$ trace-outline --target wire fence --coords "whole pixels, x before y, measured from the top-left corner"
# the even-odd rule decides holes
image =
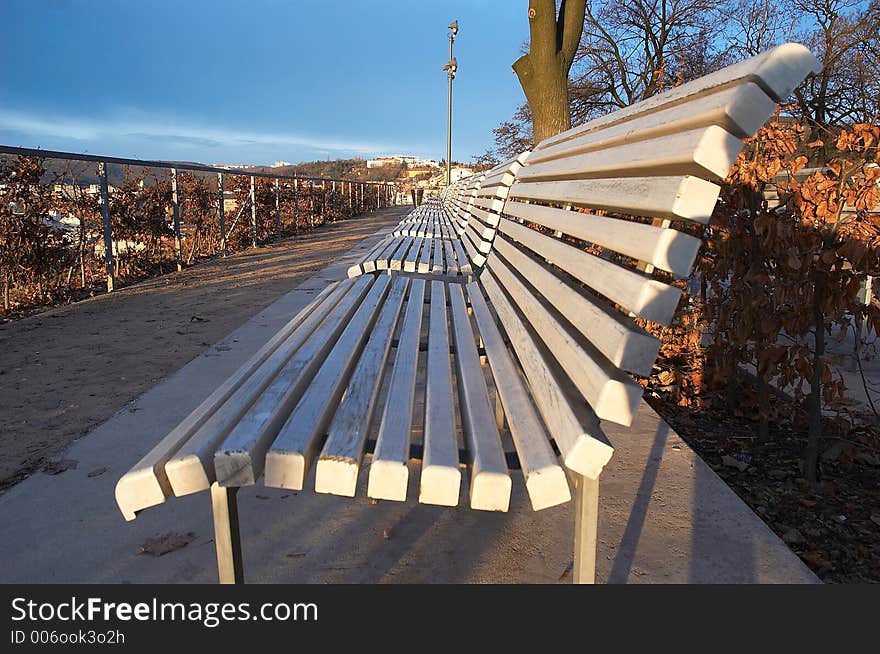
[[[0,163],[0,273],[3,283],[3,313],[16,314],[112,290],[128,282],[177,270],[206,257],[221,256],[396,204],[397,189],[393,182],[307,177],[236,168],[31,149],[0,145],[0,154],[18,155]],[[111,164],[124,166],[121,179],[111,186],[108,169]]]

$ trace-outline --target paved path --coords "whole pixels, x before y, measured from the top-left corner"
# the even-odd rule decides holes
[[[200,494],[172,500],[142,513],[134,522],[126,523],[115,505],[112,494],[117,478],[302,306],[329,282],[343,277],[347,266],[380,238],[384,228],[261,311],[249,321],[126,406],[63,453],[79,465],[56,476],[37,473],[0,495],[0,582],[214,582],[216,574],[208,495]],[[566,578],[571,558],[573,504],[533,513],[520,483],[515,483],[510,513],[502,514],[392,502],[373,504],[359,491],[357,500],[255,487],[245,488],[239,494],[246,579],[250,582],[455,582],[554,583]],[[631,430],[605,425],[617,452],[602,478],[598,562],[598,581],[637,583],[817,583],[816,577],[724,483],[643,403]],[[146,540],[169,533],[193,534],[189,545],[160,557],[137,553]]]

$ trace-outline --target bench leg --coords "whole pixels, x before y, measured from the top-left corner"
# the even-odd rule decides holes
[[[243,584],[243,573],[237,503],[237,498],[238,487],[222,487],[216,482],[211,485],[211,493],[219,583],[224,584]]]
[[[573,574],[573,584],[595,584],[595,577],[599,496],[599,478],[593,479],[580,475],[575,475],[575,528]]]

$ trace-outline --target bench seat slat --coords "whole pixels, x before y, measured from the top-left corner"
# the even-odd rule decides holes
[[[280,428],[265,457],[265,486],[301,490],[321,443],[321,437],[330,421],[356,362],[390,286],[390,276],[379,276],[338,339],[297,403]],[[283,406],[282,413],[287,414],[290,408]]]
[[[423,274],[430,272],[431,268],[431,262],[432,248],[434,243],[434,239],[426,238],[418,261],[417,272]]]
[[[674,314],[681,292],[678,288],[664,284],[638,272],[626,268],[569,245],[564,242],[540,233],[505,218],[499,225],[501,233],[523,244],[538,255],[564,270],[613,302],[619,304],[635,314],[656,322],[668,324]]]
[[[672,176],[668,177],[641,177],[516,183],[511,189],[510,198],[547,201],[559,204],[571,203],[609,211],[641,216],[690,220],[707,225],[713,212],[720,190],[720,186],[693,176]]]
[[[422,237],[418,237],[414,241],[404,261],[403,268],[404,272],[415,272],[416,270],[419,254],[424,244],[426,239]]]
[[[335,293],[340,293],[339,283],[332,283],[322,290],[318,295],[205,399],[165,437],[120,478],[116,485],[115,494],[117,504],[126,520],[134,520],[138,511],[163,503],[173,492],[165,472],[165,464],[200,427],[281,347],[314,313],[328,311],[324,303],[334,303],[338,298],[327,298]]]
[[[421,470],[419,498],[420,503],[448,506],[458,506],[460,489],[459,450],[456,435],[456,426],[453,405],[452,381],[446,295],[445,285],[440,281],[432,281],[430,285],[430,309],[425,399],[424,451]]]
[[[386,400],[382,411],[377,440],[369,472],[367,493],[370,498],[405,501],[408,482],[408,471],[407,462],[409,457],[420,335],[422,323],[425,291],[425,280],[417,278],[412,280],[389,383]]]
[[[200,428],[165,465],[165,470],[175,495],[180,496],[208,489],[216,479],[214,461],[215,451],[253,405],[271,385],[277,381],[276,387],[283,394],[284,381],[279,381],[279,376],[285,376],[291,368],[298,368],[303,357],[292,362],[308,343],[311,349],[319,348],[339,325],[353,312],[372,281],[370,277],[362,276],[350,281],[331,305],[330,301],[321,306],[322,311],[313,313],[291,338],[290,351],[273,359],[256,371]]]
[[[460,272],[463,274],[469,274],[473,272],[471,263],[467,257],[461,242],[457,237],[451,241],[452,247],[459,262]]]
[[[553,207],[509,201],[505,206],[505,215],[514,216],[601,246],[672,273],[679,278],[689,275],[701,244],[700,239],[673,229],[585,213],[574,213]]]
[[[593,346],[580,343],[548,311],[500,259],[494,252],[489,258],[487,266],[528,320],[557,360],[565,372],[599,417],[626,426],[630,425],[642,396],[642,388],[610,363]]]
[[[392,239],[392,235],[387,235],[368,252],[356,265],[352,266],[348,269],[348,277],[353,277],[365,273],[369,273],[375,271],[375,259],[388,245]]]
[[[470,463],[470,480],[469,487],[470,505],[472,509],[495,511],[508,511],[512,483],[509,475],[493,408],[489,400],[488,389],[479,358],[461,284],[448,284],[452,331],[455,352],[457,387],[463,427]]]
[[[482,292],[477,282],[471,282],[466,288],[496,387],[503,406],[511,436],[516,450],[533,510],[539,510],[569,501],[571,497],[567,479],[549,442],[549,437],[532,404],[522,378],[502,339],[500,332],[490,313]]]
[[[444,255],[444,249],[441,240],[435,238],[433,244],[434,248],[431,271],[434,274],[440,275],[445,274]]]
[[[402,238],[398,246],[389,259],[388,266],[389,269],[398,271],[402,269],[405,258],[414,241],[414,237],[411,236]]]
[[[328,436],[316,465],[315,491],[351,497],[355,495],[359,470],[363,456],[365,443],[370,430],[372,415],[377,402],[387,359],[409,281],[407,277],[394,277],[393,284],[346,390],[342,401],[328,429]]]
[[[392,239],[376,258],[375,266],[375,270],[384,270],[389,268],[389,261],[394,252],[396,251],[400,244],[399,239]]]
[[[459,266],[456,260],[454,250],[449,239],[445,238],[441,241],[443,246],[446,264],[446,274],[451,275],[456,275],[460,274]]]
[[[527,330],[496,282],[491,270],[487,270],[480,276],[480,281],[499,318],[499,322],[508,336],[526,377],[533,397],[543,419],[561,452],[566,467],[578,473],[596,479],[613,454],[613,448],[602,431],[599,420],[589,407],[581,407],[584,416],[579,415],[571,405],[553,373]]]
[[[649,376],[660,347],[660,341],[638,327],[633,321],[617,312],[602,307],[596,301],[573,288],[536,261],[523,253],[499,235],[494,242],[495,252],[501,255],[512,269],[516,270],[612,363],[623,370],[645,376]]]
[[[216,479],[221,486],[234,487],[253,485],[263,471],[265,452],[292,410],[305,392],[328,353],[353,312],[361,310],[356,304],[348,309],[340,303],[323,323],[319,332],[312,335],[299,349],[241,418],[214,452],[213,463]]]

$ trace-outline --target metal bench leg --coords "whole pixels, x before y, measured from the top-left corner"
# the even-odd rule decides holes
[[[219,583],[224,584],[244,584],[237,504],[238,487],[222,487],[216,482],[211,485],[211,493]]]
[[[575,529],[573,575],[573,584],[591,584],[595,583],[599,494],[599,478],[593,479],[580,475],[574,475],[576,500],[575,505]]]

